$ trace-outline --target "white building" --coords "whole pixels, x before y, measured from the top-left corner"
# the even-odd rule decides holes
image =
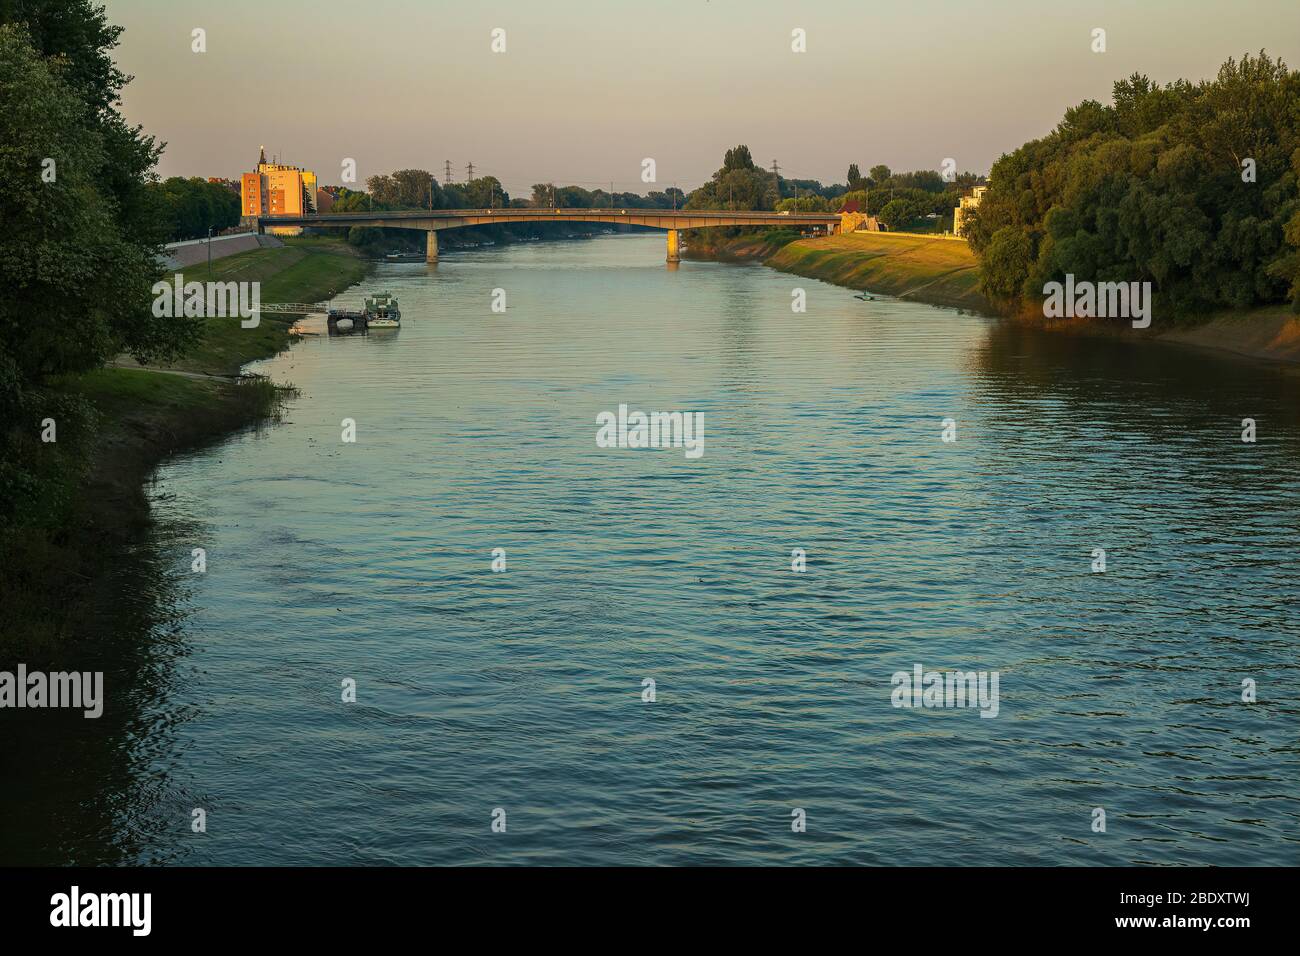
[[[975,186],[972,191],[972,195],[961,197],[959,204],[954,210],[953,232],[955,236],[961,237],[963,233],[963,221],[965,214],[965,210],[972,209],[978,206],[988,188],[987,186]]]

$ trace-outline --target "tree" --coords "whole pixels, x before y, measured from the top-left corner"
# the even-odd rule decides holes
[[[780,200],[775,207],[777,211],[806,212],[830,212],[830,202],[823,197],[814,195],[796,198],[792,197]]]
[[[723,164],[710,180],[690,194],[686,204],[686,208],[721,208],[741,210],[772,210],[778,197],[776,184],[770,172],[758,169],[753,162],[748,147],[740,145],[726,151]]]
[[[857,164],[855,163],[849,165],[847,176],[847,184],[849,192],[861,189],[863,185],[863,179],[861,175]]]
[[[484,176],[470,181],[464,185],[463,189],[467,208],[482,208],[503,207],[509,205],[509,197],[497,179],[491,176]]]
[[[591,192],[581,187],[573,186],[558,187],[557,194],[559,206],[565,208],[591,208],[594,204]]]
[[[554,184],[548,183],[544,184],[534,184],[532,188],[532,206],[540,208],[550,207],[557,195]]]
[[[671,209],[675,208],[679,209],[684,206],[686,198],[683,192],[674,186],[662,191],[652,191],[648,193],[647,198],[648,205],[653,208]]]
[[[904,199],[894,199],[885,204],[879,214],[881,219],[891,231],[899,231],[905,229],[910,224],[914,217],[911,204]]]
[[[1289,226],[1300,210],[1300,74],[1261,53],[1224,63],[1214,80],[1194,85],[1182,79],[1161,87],[1138,73],[1114,84],[1111,106],[1088,100],[1068,109],[1054,131],[1000,158],[992,169],[988,191],[964,231],[981,261],[984,290],[988,296],[1027,305],[1040,296],[1044,284],[1071,274],[1079,281],[1151,281],[1155,294],[1155,312],[1172,320],[1218,308],[1241,308],[1290,300],[1300,309],[1300,229]]]
[[[723,170],[730,172],[734,170],[748,170],[756,168],[749,149],[746,145],[739,145],[731,149],[727,150],[724,156]]]
[[[873,185],[881,185],[891,178],[891,172],[888,166],[881,164],[871,168],[868,175],[870,180]]]
[[[0,182],[0,290],[0,435],[0,531],[21,513],[31,522],[33,502],[49,503],[72,495],[67,473],[52,472],[63,455],[34,442],[44,416],[58,420],[60,447],[77,447],[76,436],[89,430],[91,413],[85,403],[54,388],[58,376],[92,370],[124,350],[144,361],[176,357],[197,337],[200,319],[155,317],[151,287],[161,274],[159,261],[167,220],[159,214],[157,195],[146,186],[160,150],[152,138],[127,125],[115,108],[127,78],[114,67],[110,54],[120,32],[85,0],[0,0]],[[47,492],[55,485],[64,489],[62,498]]]
[[[164,226],[156,223],[157,203],[146,188],[145,174],[159,154],[151,139],[127,127],[112,107],[104,105],[111,91],[91,89],[88,78],[103,76],[103,69],[67,67],[63,52],[50,59],[42,58],[25,27],[0,24],[0,155],[0,177],[7,185],[0,195],[0,284],[7,290],[0,298],[0,348],[27,385],[40,385],[56,375],[90,370],[124,349],[142,360],[177,357],[196,335],[198,322],[153,316],[151,287],[161,271],[157,259]],[[102,14],[83,3],[70,5],[92,24],[102,23]],[[56,18],[53,23],[67,27],[67,19]]]
[[[208,235],[209,230],[218,231],[237,225],[241,215],[240,197],[225,186],[196,177],[190,178],[172,177],[161,183],[150,183],[147,189],[155,196],[160,208],[159,215],[165,217],[169,226],[167,238],[173,240],[195,239]]]
[[[372,176],[367,179],[367,187],[375,202],[389,208],[405,209],[430,208],[444,208],[442,191],[431,173],[421,169],[403,169],[389,174]]]
[[[345,187],[341,187],[336,197],[332,208],[334,212],[340,213],[347,212],[362,212],[377,208],[381,209],[386,208],[381,204],[376,207],[370,194],[363,191],[352,190]]]

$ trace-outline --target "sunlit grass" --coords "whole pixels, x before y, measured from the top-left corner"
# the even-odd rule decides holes
[[[284,247],[253,250],[214,260],[210,276],[206,260],[182,270],[183,281],[259,282],[261,302],[324,302],[362,279],[368,265],[342,240],[319,237],[287,238]],[[288,331],[297,317],[279,314],[263,314],[257,327],[243,328],[239,317],[218,317],[206,319],[205,334],[186,357],[166,367],[211,374],[234,374],[242,364],[274,355],[289,343]]]
[[[783,270],[853,288],[902,297],[923,293],[920,300],[990,313],[992,309],[979,291],[980,274],[978,261],[966,243],[947,239],[860,232],[798,241],[785,245],[766,262],[770,265]]]

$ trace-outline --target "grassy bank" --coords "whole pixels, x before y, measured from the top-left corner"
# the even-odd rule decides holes
[[[754,231],[728,237],[722,230],[701,230],[689,237],[686,257],[722,261],[758,261],[780,270],[850,288],[993,315],[994,308],[979,291],[979,263],[964,242],[908,234],[872,233],[862,232],[803,240],[795,230]]]
[[[262,378],[223,379],[212,376],[234,375],[244,363],[273,355],[288,345],[292,316],[262,316],[259,328],[242,329],[237,318],[208,319],[203,337],[188,357],[165,368],[111,367],[55,382],[50,399],[86,409],[86,427],[60,432],[58,443],[35,447],[34,454],[48,454],[50,465],[37,502],[0,539],[0,607],[5,608],[5,626],[0,631],[0,666],[17,662],[54,664],[73,657],[80,642],[94,639],[97,610],[122,597],[109,592],[104,559],[137,538],[150,519],[142,484],[161,461],[178,452],[204,446],[275,416],[286,392]],[[322,239],[290,239],[284,248],[260,249],[213,261],[213,281],[260,281],[263,301],[322,301],[364,277],[367,266],[344,242]],[[186,280],[207,281],[207,263],[184,270]]]
[[[851,288],[989,315],[1003,314],[980,294],[980,263],[964,242],[913,235],[862,232],[816,239],[800,239],[784,233],[753,233],[698,242],[690,251],[692,257],[728,261],[758,260],[773,268]],[[1186,346],[1277,362],[1300,363],[1300,318],[1285,304],[1219,313],[1177,323],[1156,321],[1150,330],[1133,330],[1127,323],[1084,319],[1046,321],[1037,310],[1009,317],[1053,331]]]
[[[916,236],[858,232],[842,235],[797,241],[784,246],[764,261],[774,268],[843,286],[943,306],[951,306],[991,315],[996,311],[979,291],[979,263],[965,242]]]
[[[323,302],[361,280],[368,266],[357,250],[340,240],[315,237],[287,238],[283,247],[252,250],[213,261],[211,281],[260,282],[260,299],[265,302]],[[256,328],[243,329],[237,317],[207,319],[204,337],[185,359],[163,367],[175,370],[222,375],[236,374],[243,364],[274,355],[287,346],[290,339],[288,331],[298,317],[278,314],[265,314]],[[185,268],[182,273],[186,281],[209,281],[207,262]]]

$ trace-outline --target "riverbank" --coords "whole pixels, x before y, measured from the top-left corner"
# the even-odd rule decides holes
[[[1050,331],[1190,347],[1272,362],[1300,364],[1300,318],[1286,305],[1265,306],[1247,310],[1224,311],[1184,325],[1135,330],[1125,324],[1084,319],[1047,321],[1037,314],[1010,315],[994,306],[979,292],[980,263],[965,243],[945,239],[885,233],[859,233],[803,240],[784,230],[698,242],[687,250],[687,257],[726,261],[757,261],[779,270],[851,288],[1038,325]]]
[[[777,230],[734,237],[705,245],[688,245],[687,258],[705,258],[726,261],[759,261],[778,270],[854,289],[990,315],[998,313],[979,291],[979,262],[964,242],[910,235],[859,232],[804,240],[791,231]]]
[[[1286,305],[1272,305],[1241,311],[1225,311],[1213,314],[1196,323],[1164,330],[1157,327],[1147,330],[1134,330],[1124,325],[1079,319],[1045,322],[1040,318],[1020,318],[1019,321],[1034,322],[1052,331],[1078,335],[1099,336],[1134,341],[1146,341],[1213,352],[1266,362],[1300,365],[1300,318]]]
[[[168,456],[204,446],[275,417],[287,390],[260,378],[237,378],[241,365],[273,355],[288,346],[295,316],[263,315],[257,329],[242,329],[238,317],[208,319],[204,337],[184,360],[158,367],[141,367],[129,361],[57,383],[50,400],[80,403],[91,425],[80,434],[61,435],[57,445],[45,446],[59,457],[26,519],[0,539],[0,562],[7,570],[0,578],[0,605],[5,607],[6,626],[0,633],[0,662],[55,663],[72,658],[79,643],[94,640],[98,610],[122,596],[110,593],[108,576],[103,573],[103,558],[134,540],[149,522],[149,507],[143,487],[150,473]],[[262,301],[323,301],[361,280],[369,266],[345,243],[326,238],[289,239],[283,247],[256,249],[212,262],[212,281],[259,281]],[[182,270],[186,279],[208,281],[207,262]]]

